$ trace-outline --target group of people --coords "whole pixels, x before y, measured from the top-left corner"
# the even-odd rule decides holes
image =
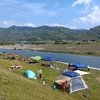
[[[11,57],[7,56],[9,57],[5,57],[2,59],[9,60],[13,60],[17,59],[13,56]]]
[[[22,67],[15,64],[15,65],[10,66],[8,69],[9,70],[10,70],[13,69],[11,70],[17,69],[21,69]]]
[[[42,78],[42,72],[41,68],[38,72],[39,76],[39,78]],[[45,86],[46,86],[45,78],[44,80],[43,78],[42,85]]]
[[[62,81],[61,88],[62,86],[62,91],[65,92],[68,87],[68,83],[69,82],[65,81],[63,83]],[[39,76],[39,78],[42,78],[42,72],[41,68],[38,72]],[[43,79],[42,84],[44,86],[46,86],[46,81],[47,80]],[[56,83],[54,83],[52,88],[54,89],[52,90],[56,90]]]

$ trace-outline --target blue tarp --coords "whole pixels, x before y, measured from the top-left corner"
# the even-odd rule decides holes
[[[24,76],[28,78],[35,78],[36,76],[34,72],[30,70],[27,70],[24,72]]]
[[[78,69],[81,68],[87,68],[87,65],[85,65],[81,63],[73,63],[75,64],[71,64],[69,65]]]
[[[42,58],[42,60],[49,61],[53,61],[54,59],[50,57],[44,57],[46,58]]]
[[[79,74],[73,71],[67,71],[63,73],[62,74],[62,75],[67,76],[73,78],[74,77],[81,76]]]

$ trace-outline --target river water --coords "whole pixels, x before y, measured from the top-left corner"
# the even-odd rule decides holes
[[[38,56],[47,57],[51,57],[56,61],[67,63],[74,63],[78,62],[83,64],[88,65],[91,67],[96,68],[100,68],[100,57],[86,56],[81,55],[69,54],[60,53],[46,52],[37,51],[25,50],[12,50],[4,49],[0,49],[0,51],[4,51],[9,53],[10,52],[18,53],[19,55],[28,56]]]

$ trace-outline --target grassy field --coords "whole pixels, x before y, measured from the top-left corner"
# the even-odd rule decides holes
[[[61,69],[59,70],[57,70],[49,67],[45,67],[41,66],[41,63],[49,63],[41,60],[38,63],[32,64],[27,63],[27,61],[23,62],[15,60],[6,60],[2,58],[5,56],[0,56],[0,100],[100,100],[100,71],[96,70],[90,70],[91,74],[88,75],[84,75],[83,78],[87,84],[89,88],[88,90],[85,90],[77,92],[70,94],[66,93],[68,92],[63,93],[62,90],[63,89],[58,89],[58,88],[54,91],[52,90],[52,86],[56,78],[61,74],[62,70],[66,69],[68,67],[67,65],[55,62],[55,65]],[[23,76],[24,71],[29,69],[35,72],[38,77],[38,75],[37,71],[42,68],[43,74],[41,79],[39,78],[35,80],[36,79],[29,79]],[[15,64],[23,66],[22,67],[22,69],[12,70],[8,70],[8,67]],[[46,87],[42,86],[42,80],[45,79],[46,81]],[[87,98],[82,95],[84,94],[88,94],[89,97]]]

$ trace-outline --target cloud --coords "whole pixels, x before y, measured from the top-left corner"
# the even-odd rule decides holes
[[[91,10],[92,10],[92,12],[86,16],[84,17],[79,18],[79,21],[83,22],[96,23],[100,23],[100,8],[98,6],[94,6]]]
[[[15,23],[14,21],[13,21],[3,21],[3,24],[8,27],[16,24]]]
[[[16,0],[5,0],[3,1],[14,3],[19,2]]]
[[[3,24],[8,25],[8,22],[4,21],[3,20]]]
[[[38,27],[34,24],[30,23],[23,24],[19,24],[13,21],[10,21],[6,22],[8,21],[3,21],[3,24],[7,26],[8,27],[13,26],[11,25],[21,26],[34,27]]]
[[[82,3],[86,5],[88,5],[94,0],[79,0],[75,1],[72,5],[72,6],[76,6],[78,4],[82,4]]]
[[[78,22],[78,19],[73,19],[73,22]]]
[[[15,16],[15,14],[18,15],[22,16],[22,15],[27,13],[27,14],[31,13],[31,15],[36,14],[41,14],[45,12],[45,8],[44,10],[45,4],[41,3],[36,3],[30,2],[32,3],[25,2],[25,0],[2,0],[4,1],[0,2],[0,8],[1,6],[0,13],[1,11],[5,13],[5,14],[9,14],[9,13]]]
[[[55,10],[51,10],[46,8],[46,9],[44,8],[48,5],[40,3],[29,4],[31,3],[27,3],[23,4],[23,6],[24,9],[29,9],[32,13],[33,14],[38,15],[36,14],[40,15],[39,14],[44,16],[45,15],[49,16],[47,15],[52,16],[53,16],[58,14],[56,8]],[[59,3],[55,5],[55,7],[59,6]]]
[[[78,29],[76,28],[78,27],[74,26],[65,25],[57,23],[47,24],[45,23],[44,25],[48,26],[52,26],[63,27],[74,29]]]
[[[70,29],[77,29],[77,27],[75,26],[69,26]]]
[[[23,8],[28,10],[28,9],[32,11],[34,11],[32,12],[39,14],[37,13],[42,13],[46,11],[42,8],[46,5],[44,4],[38,3],[32,4],[28,3],[24,3],[23,6]]]
[[[48,11],[46,14],[50,16],[58,15],[57,14],[57,12],[52,11]]]
[[[57,7],[61,4],[59,3],[56,3],[56,4],[52,6]]]
[[[50,24],[45,23],[44,25],[51,26],[56,26],[61,27],[59,26],[66,27],[63,25],[58,23],[54,23]]]
[[[37,26],[31,23],[28,23],[23,26],[33,27],[35,27]]]

